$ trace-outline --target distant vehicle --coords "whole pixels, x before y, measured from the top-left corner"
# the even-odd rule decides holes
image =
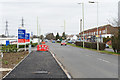
[[[75,41],[80,42],[82,40],[77,40]]]
[[[56,41],[61,41],[59,39]]]
[[[58,38],[57,42],[60,43],[61,42]]]
[[[45,44],[45,41],[43,41],[42,44]]]
[[[76,42],[76,40],[71,40],[67,42],[70,43],[72,44]]]
[[[70,39],[70,41],[67,42],[71,44],[73,43]]]
[[[46,38],[45,42],[47,43],[48,41]]]
[[[55,43],[55,40],[52,40],[52,43]]]
[[[106,48],[109,48],[109,46],[110,45],[106,44]]]
[[[66,41],[63,40],[61,43],[61,46],[64,45],[66,46],[67,45]]]

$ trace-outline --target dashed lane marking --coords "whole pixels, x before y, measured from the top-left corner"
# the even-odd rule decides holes
[[[96,58],[99,60],[107,63],[112,63],[108,61],[100,58]]]

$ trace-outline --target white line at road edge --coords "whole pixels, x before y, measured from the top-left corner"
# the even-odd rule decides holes
[[[70,80],[72,78],[69,73],[68,73],[66,69],[64,69],[64,68],[60,62],[58,61],[56,57],[52,51],[50,51],[50,52],[57,62],[62,69]]]
[[[6,78],[18,65],[22,62],[24,61],[22,60],[24,60],[28,57],[30,53],[20,61],[14,68],[5,75],[2,79]],[[32,52],[31,51],[31,53],[32,53]]]
[[[111,63],[109,61],[99,58],[96,59],[109,63]]]

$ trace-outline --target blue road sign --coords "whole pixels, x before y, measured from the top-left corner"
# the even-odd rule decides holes
[[[8,39],[6,42],[6,46],[8,46],[10,44]]]
[[[26,33],[26,42],[30,42],[30,33]]]
[[[18,43],[25,43],[25,37],[26,33],[25,29],[18,29]]]

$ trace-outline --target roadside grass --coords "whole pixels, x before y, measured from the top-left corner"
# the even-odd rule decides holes
[[[94,49],[86,48],[80,47],[82,46],[77,46],[74,44],[67,43],[67,45],[69,45],[75,47],[86,49],[99,52],[102,53],[104,53],[116,55],[120,55],[119,53],[112,52],[104,50],[105,51],[98,51]]]
[[[109,48],[112,48],[111,44],[110,46],[109,44]]]

